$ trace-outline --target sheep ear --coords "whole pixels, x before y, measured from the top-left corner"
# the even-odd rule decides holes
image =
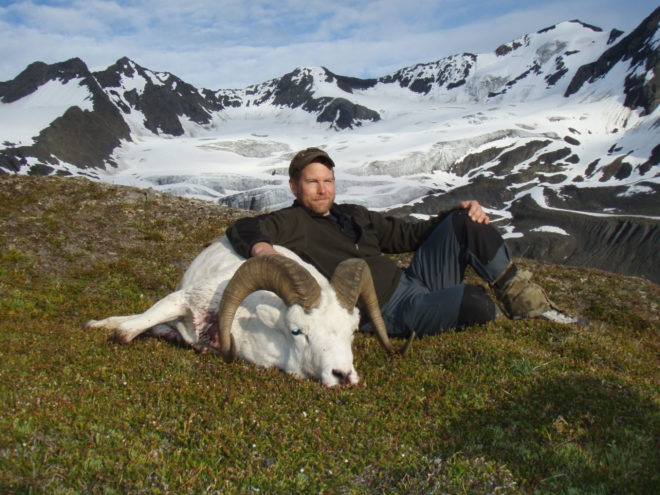
[[[265,325],[272,328],[275,328],[282,317],[282,312],[278,309],[270,305],[264,304],[259,304],[256,308],[256,312],[258,317],[262,322]]]

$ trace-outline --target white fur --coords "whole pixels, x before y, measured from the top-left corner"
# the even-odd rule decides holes
[[[341,307],[329,282],[312,266],[284,247],[276,246],[276,250],[304,266],[320,284],[322,295],[320,305],[307,314],[299,304],[288,307],[273,292],[257,291],[246,298],[236,312],[231,331],[235,341],[238,357],[264,367],[274,366],[298,377],[319,379],[326,386],[358,383],[359,377],[353,365],[352,341],[359,322],[359,313],[356,307],[351,313]],[[112,317],[100,321],[92,320],[86,324],[86,328],[105,328],[113,331],[114,338],[122,342],[129,342],[142,333],[149,331],[155,335],[182,341],[203,352],[214,348],[208,337],[209,325],[217,311],[223,291],[236,270],[245,260],[236,253],[224,236],[200,253],[185,272],[176,291],[163,298],[142,314]],[[297,328],[302,332],[299,336],[292,333]]]

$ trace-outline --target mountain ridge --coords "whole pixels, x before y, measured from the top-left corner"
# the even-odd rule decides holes
[[[11,81],[0,82],[0,118],[8,123],[12,118],[22,125],[0,127],[0,173],[76,176],[167,191],[216,201],[230,206],[258,210],[283,206],[290,202],[286,167],[294,151],[310,144],[325,147],[335,158],[339,201],[358,203],[398,215],[430,215],[460,199],[475,198],[482,202],[517,253],[538,253],[555,262],[583,264],[660,280],[657,225],[660,220],[660,142],[658,135],[660,91],[657,84],[660,7],[627,34],[615,29],[608,32],[578,20],[564,22],[521,37],[484,54],[463,53],[408,67],[378,78],[363,79],[335,74],[325,67],[301,67],[277,78],[240,89],[198,89],[169,72],[154,72],[125,57],[94,73],[77,58],[51,65],[34,62]],[[608,257],[580,255],[579,246],[606,246]],[[630,252],[646,253],[646,259],[628,262]],[[48,117],[41,114],[45,102],[52,107]],[[641,235],[619,235],[622,230]]]

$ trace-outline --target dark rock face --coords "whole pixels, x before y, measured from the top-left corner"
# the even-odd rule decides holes
[[[652,217],[658,215],[658,201],[653,201],[660,193],[660,186],[651,182],[638,182],[638,187],[643,188],[647,192],[628,195],[626,186],[601,187],[577,187],[573,185],[564,186],[558,193],[548,192],[545,196],[550,207],[570,210],[576,210],[598,214],[606,213],[614,215],[631,216],[635,215]]]
[[[366,90],[375,86],[379,80],[375,79],[363,79],[351,77],[337,75],[324,68],[327,76],[325,82],[334,83],[343,91],[352,95],[353,90]]]
[[[417,203],[388,210],[388,214],[399,217],[405,217],[414,213],[419,214],[432,215],[455,208],[460,201],[476,199],[483,205],[495,209],[501,209],[505,202],[513,200],[515,193],[512,189],[507,187],[507,180],[482,176],[478,176],[468,185],[447,191],[434,191]]]
[[[4,82],[0,82],[0,100],[4,103],[12,103],[32,93],[40,86],[51,80],[59,80],[63,82],[67,82],[73,79],[88,76],[89,72],[83,61],[78,58],[74,58],[65,62],[49,65],[42,62],[35,62],[31,64],[12,81]]]
[[[660,284],[660,222],[628,217],[607,218],[541,208],[529,196],[525,196],[516,202],[511,209],[518,230],[524,232],[524,237],[520,239],[514,238],[507,241],[513,256],[541,259],[556,263],[580,266],[589,266],[617,273],[643,277]],[[533,230],[540,225],[550,226],[561,229],[569,235],[557,234]]]
[[[460,161],[451,166],[450,172],[457,174],[455,175],[463,176],[475,169],[493,160],[499,156],[505,148],[496,147],[492,147],[477,153],[471,153],[462,158]]]
[[[61,160],[74,164],[81,168],[105,168],[106,164],[113,164],[106,159],[120,143],[120,139],[130,139],[129,129],[119,115],[115,108],[106,102],[97,104],[102,110],[93,112],[83,111],[76,107],[72,107],[39,134],[34,145],[29,153],[42,158],[44,162],[50,162],[54,159]]]
[[[277,106],[286,106],[290,108],[298,108],[313,101],[313,95],[312,91],[313,79],[310,74],[297,69],[297,70],[285,75],[279,79],[271,90],[264,93],[264,97],[257,103],[264,103],[270,100]],[[316,108],[312,104],[312,108]]]
[[[468,185],[448,191],[436,191],[415,204],[390,210],[388,214],[405,217],[414,213],[432,215],[455,208],[460,201],[477,198],[485,207],[500,210],[507,203],[512,202],[508,210],[513,216],[506,222],[514,227],[514,232],[524,236],[508,238],[507,243],[513,256],[544,260],[560,264],[593,267],[617,273],[644,277],[656,283],[660,283],[660,221],[649,218],[658,216],[660,186],[652,182],[640,182],[637,186],[644,189],[645,193],[627,194],[628,186],[582,188],[575,186],[564,186],[556,193],[546,190],[546,201],[549,208],[540,207],[528,194],[513,201],[517,192],[522,191],[513,186],[512,181],[523,182],[529,178],[509,174],[501,178],[478,176]],[[501,219],[492,217],[494,227],[501,224]]]
[[[363,120],[374,122],[380,120],[380,116],[377,112],[360,105],[356,104],[345,98],[315,97],[313,92],[314,78],[309,71],[298,69],[285,75],[277,80],[254,87],[250,92],[262,94],[255,104],[260,105],[269,102],[277,106],[292,108],[301,108],[306,111],[317,115],[317,123],[329,123],[331,127],[339,130],[348,129],[362,125]],[[376,81],[372,79],[364,80],[335,75],[323,67],[325,82],[335,82],[339,88],[349,94],[358,89],[367,89],[375,85]]]
[[[571,81],[565,93],[567,97],[577,92],[586,83],[592,83],[604,76],[620,61],[630,61],[630,70],[639,69],[635,75],[629,74],[625,81],[625,105],[632,108],[642,107],[647,115],[652,113],[660,101],[659,83],[656,77],[646,80],[646,72],[653,71],[659,75],[660,63],[658,51],[653,48],[652,41],[658,29],[658,23],[660,19],[660,6],[644,20],[637,28],[606,51],[598,60],[579,69]]]
[[[523,46],[522,43],[518,42],[519,41],[515,41],[513,42],[504,44],[500,46],[495,50],[495,54],[498,56],[503,56]]]
[[[513,237],[506,240],[512,256],[538,259],[564,265],[587,266],[621,274],[640,276],[660,285],[660,221],[630,216],[615,216],[617,207],[643,215],[657,215],[658,211],[649,201],[644,201],[637,196],[629,198],[630,202],[623,206],[619,195],[624,188],[605,191],[600,188],[581,189],[576,187],[562,189],[561,198],[555,195],[547,199],[550,206],[558,210],[542,208],[527,194],[513,202],[510,211],[515,231],[524,237]],[[423,213],[432,215],[455,208],[459,201],[475,198],[488,207],[500,208],[502,204],[513,200],[514,195],[502,180],[482,179],[466,187],[427,196],[420,203],[388,211],[393,216],[405,217],[412,213]],[[584,211],[593,211],[596,215],[576,213],[570,210],[578,207]],[[657,196],[659,186],[650,186]],[[496,217],[492,224],[497,228],[500,223]],[[612,216],[599,216],[605,211],[609,211]]]
[[[616,273],[639,276],[660,284],[660,221],[629,216],[615,216],[617,207],[639,215],[658,215],[657,205],[633,195],[624,206],[618,196],[625,188],[614,188],[608,191],[598,188],[581,189],[576,187],[562,189],[561,198],[555,195],[547,199],[550,206],[559,210],[541,208],[528,194],[514,201],[510,209],[515,232],[524,236],[510,238],[506,241],[512,256],[543,260],[559,264],[593,267]],[[427,196],[421,203],[393,210],[387,213],[397,216],[406,216],[412,213],[424,213],[431,215],[455,208],[459,201],[476,198],[484,205],[499,209],[503,203],[513,200],[514,195],[502,180],[482,179],[466,187]],[[592,211],[597,215],[609,210],[612,216],[596,216],[572,212],[573,207],[586,211]],[[647,185],[655,190],[652,194],[658,194],[658,185]],[[496,228],[500,224],[495,217],[493,224]],[[560,229],[565,233],[554,233],[553,229]],[[551,227],[545,231],[538,227]]]
[[[503,153],[499,158],[499,164],[490,168],[490,170],[498,176],[502,176],[507,174],[512,171],[515,166],[525,161],[530,159],[540,150],[549,145],[552,142],[548,140],[541,141],[536,140],[528,142],[524,145],[516,147]]]
[[[364,121],[369,121],[374,122],[380,120],[380,114],[361,105],[357,105],[343,98],[335,98],[333,99],[328,99],[324,102],[323,109],[317,118],[317,122],[324,122],[333,123],[337,128],[342,129],[351,128],[355,125],[359,126]]]
[[[208,96],[205,98],[197,89],[173,75],[168,74],[156,84],[146,70],[128,59],[124,57],[104,71],[93,74],[104,89],[114,96],[113,100],[125,113],[129,113],[131,107],[143,113],[145,117],[144,125],[147,129],[156,134],[162,133],[174,136],[178,136],[184,133],[179,117],[186,116],[191,120],[201,125],[210,123],[211,113],[224,109],[222,103]],[[121,76],[130,77],[140,76],[145,82],[144,90],[140,93],[133,88],[120,94]]]
[[[444,86],[450,89],[458,88],[465,84],[467,77],[474,66],[477,58],[475,54],[465,53],[461,55],[447,57],[441,61],[424,64],[418,64],[412,67],[400,70],[389,76],[380,78],[378,81],[384,84],[397,84],[403,88],[407,88],[416,93],[423,94],[428,94],[434,86],[440,87]]]
[[[39,62],[32,64],[14,80],[0,85],[0,96],[5,103],[9,103],[35,91],[39,86],[51,80],[59,80],[66,83],[74,79],[81,79],[80,85],[86,87],[91,95],[93,103],[93,111],[83,110],[76,106],[71,107],[48,127],[42,130],[31,146],[10,147],[0,151],[0,165],[17,172],[26,162],[26,157],[35,157],[41,162],[38,167],[32,167],[30,173],[38,175],[47,175],[54,170],[46,164],[57,164],[61,160],[83,168],[105,168],[107,164],[112,164],[108,159],[122,139],[130,140],[130,130],[117,109],[111,102],[81,59],[72,59],[66,62],[49,66]]]

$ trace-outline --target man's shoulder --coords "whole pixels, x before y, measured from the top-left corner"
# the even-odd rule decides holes
[[[294,203],[292,205],[280,208],[276,210],[263,212],[259,217],[264,217],[273,216],[298,214],[304,212],[304,208],[300,205]]]

